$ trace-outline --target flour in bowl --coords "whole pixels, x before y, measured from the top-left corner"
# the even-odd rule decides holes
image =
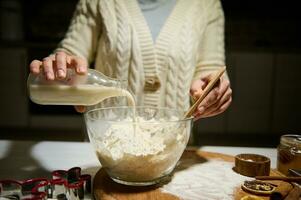
[[[113,123],[106,127],[99,123],[100,129],[94,128],[90,129],[90,138],[96,150],[97,155],[102,165],[112,177],[127,181],[137,182],[150,181],[161,177],[169,173],[173,169],[183,152],[189,139],[190,126],[185,123],[179,123],[177,118],[173,117],[169,122],[164,122],[164,119],[150,119],[148,120],[137,116],[136,123],[128,122],[131,119],[125,119],[121,122]],[[89,127],[96,127],[98,124],[92,125],[90,123]],[[97,131],[105,132],[102,134],[97,134]]]

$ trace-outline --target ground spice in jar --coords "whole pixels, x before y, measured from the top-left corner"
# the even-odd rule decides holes
[[[286,175],[289,175],[289,169],[301,169],[301,135],[283,135],[280,140],[280,144],[278,145],[277,152],[277,170]]]

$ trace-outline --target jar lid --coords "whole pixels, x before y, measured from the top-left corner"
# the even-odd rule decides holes
[[[294,147],[301,150],[301,135],[298,135],[289,134],[285,135],[282,135],[280,141],[281,144],[286,145],[292,147]]]

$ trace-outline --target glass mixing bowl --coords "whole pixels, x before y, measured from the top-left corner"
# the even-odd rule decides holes
[[[89,111],[85,115],[85,121],[90,141],[93,145],[99,160],[102,166],[114,181],[122,184],[131,185],[150,185],[158,183],[172,172],[181,156],[188,142],[192,125],[192,118],[183,119],[185,111],[164,108],[146,107],[112,107],[110,108],[101,108]]]

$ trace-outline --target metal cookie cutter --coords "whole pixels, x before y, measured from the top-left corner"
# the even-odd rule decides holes
[[[91,193],[91,176],[87,174],[81,174],[81,168],[75,167],[68,170],[57,170],[52,172],[52,179],[48,180],[45,178],[29,179],[24,181],[8,180],[0,180],[0,200],[45,200],[51,198],[51,199],[66,200],[82,200],[86,195]]]
[[[57,170],[52,172],[52,194],[51,192],[50,198],[56,198],[60,200],[66,200],[64,199],[73,200],[79,200],[84,199],[85,194],[90,194],[91,192],[91,176],[87,174],[85,174],[81,175],[81,168],[77,167],[75,167],[68,170],[69,171],[61,170]]]
[[[43,178],[37,178],[35,179],[29,179],[24,181],[6,180],[1,180],[0,183],[0,199],[10,199],[35,200],[42,200],[47,199],[47,194],[49,182],[47,179]]]

